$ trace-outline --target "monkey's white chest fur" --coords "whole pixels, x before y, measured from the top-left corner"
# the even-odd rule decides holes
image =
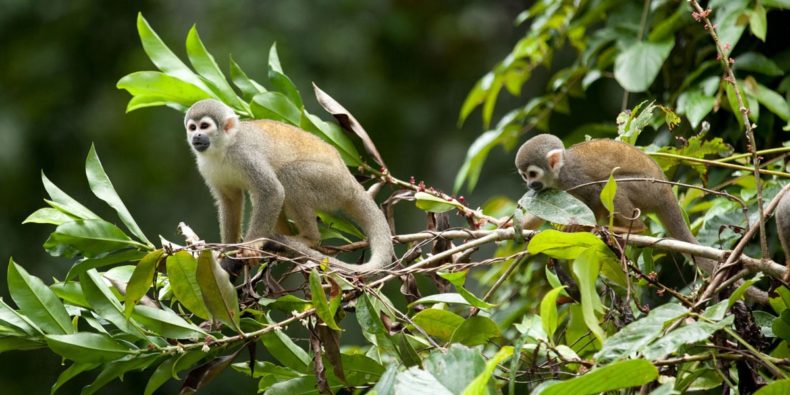
[[[227,188],[233,188],[250,189],[247,181],[237,167],[223,156],[221,157],[213,155],[198,155],[196,158],[199,171],[204,178],[206,182],[210,187]]]

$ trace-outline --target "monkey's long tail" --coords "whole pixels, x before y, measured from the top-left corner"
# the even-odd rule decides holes
[[[662,223],[671,237],[683,241],[699,245],[700,244],[693,235],[684,220],[679,205],[669,205],[663,216],[658,217]],[[768,303],[768,294],[765,292],[755,287],[751,287],[747,289],[746,294],[750,300],[763,304]],[[708,258],[692,256],[692,259],[707,273],[711,275],[718,262]],[[739,285],[744,282],[740,279],[735,285]],[[675,199],[673,194],[672,199]]]
[[[393,247],[390,229],[384,214],[375,202],[365,191],[361,190],[361,194],[354,194],[359,197],[349,202],[344,207],[345,214],[362,229],[368,239],[371,252],[370,260],[363,264],[350,264],[334,259],[331,264],[346,272],[361,273],[370,272],[382,269],[392,264]]]

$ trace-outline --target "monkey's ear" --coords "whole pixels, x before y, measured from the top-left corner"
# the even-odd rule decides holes
[[[238,128],[239,124],[239,119],[234,114],[233,116],[229,116],[225,121],[223,126],[223,130],[226,134]]]
[[[546,155],[546,157],[549,168],[552,172],[558,172],[563,165],[563,157],[564,149],[555,149],[550,151]]]

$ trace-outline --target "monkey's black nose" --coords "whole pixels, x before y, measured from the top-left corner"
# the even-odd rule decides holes
[[[537,191],[539,191],[543,189],[543,185],[541,182],[537,181],[533,182],[532,182],[528,185],[530,189]]]
[[[210,144],[209,140],[207,136],[203,134],[198,134],[192,137],[192,145],[197,152],[202,152],[206,150],[210,145]]]

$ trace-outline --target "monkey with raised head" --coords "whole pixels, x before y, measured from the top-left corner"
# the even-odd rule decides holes
[[[198,168],[218,205],[221,239],[222,243],[236,243],[240,241],[245,192],[249,193],[252,206],[251,215],[244,240],[251,241],[262,238],[270,238],[302,251],[316,246],[321,239],[316,219],[316,211],[341,212],[361,227],[369,240],[372,255],[367,263],[353,266],[331,258],[330,265],[348,272],[367,272],[382,268],[391,262],[393,250],[390,228],[382,211],[348,170],[336,149],[316,136],[293,126],[270,120],[241,121],[230,107],[216,100],[209,99],[200,101],[189,107],[184,120],[188,142],[195,155]],[[285,217],[291,220],[298,230],[297,236],[286,235],[288,227]],[[254,255],[251,249],[243,250],[242,256]],[[252,249],[264,247],[262,242]]]
[[[588,206],[599,220],[608,217],[608,211],[600,201],[600,193],[605,183],[596,183],[579,187],[584,184],[607,180],[614,169],[618,168],[614,175],[615,179],[622,178],[645,178],[665,181],[666,177],[657,163],[648,156],[631,145],[611,140],[593,140],[581,143],[565,149],[563,142],[554,135],[541,134],[531,138],[520,147],[516,155],[515,164],[520,175],[530,189],[537,191],[547,188],[565,190]],[[666,230],[669,236],[682,241],[699,244],[686,224],[682,212],[669,184],[646,181],[618,183],[614,203],[614,225],[619,228],[639,232],[647,228],[639,218],[631,219],[635,208],[644,213],[655,213]],[[709,258],[696,257],[695,262],[709,274],[717,263]],[[767,301],[767,294],[751,287],[748,293],[754,300]],[[536,229],[543,221],[529,216],[525,227]]]

